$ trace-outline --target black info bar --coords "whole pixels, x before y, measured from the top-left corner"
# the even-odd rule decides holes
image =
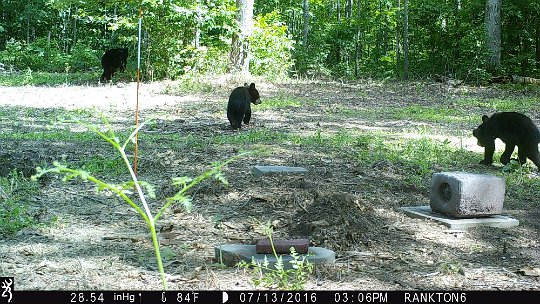
[[[147,304],[172,303],[189,303],[216,304],[229,303],[233,304],[256,303],[264,304],[277,303],[319,303],[323,304],[336,303],[480,303],[537,303],[540,298],[540,290],[532,291],[354,291],[350,290],[322,291],[219,291],[212,290],[190,291],[56,291],[18,291],[0,288],[1,292],[0,303],[26,304],[30,303],[63,304],[73,303],[124,304],[132,303]]]

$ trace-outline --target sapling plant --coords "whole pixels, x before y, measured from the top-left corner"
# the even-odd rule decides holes
[[[102,117],[107,129],[105,132],[101,131],[97,125],[85,123],[77,119],[70,120],[84,126],[98,135],[104,140],[112,145],[120,155],[132,180],[118,184],[104,181],[95,177],[89,172],[82,170],[70,168],[57,162],[53,162],[53,167],[46,169],[38,167],[37,172],[31,179],[36,180],[46,174],[51,173],[64,175],[63,181],[66,181],[78,178],[84,182],[88,181],[94,183],[99,191],[108,190],[116,194],[132,207],[144,220],[149,228],[155,252],[158,267],[164,289],[167,289],[167,283],[164,271],[156,229],[157,220],[163,215],[166,210],[176,203],[181,203],[188,212],[191,212],[192,204],[191,198],[187,195],[188,190],[207,179],[213,178],[227,185],[228,183],[221,170],[225,166],[236,159],[250,153],[245,152],[221,162],[214,163],[211,169],[201,174],[194,178],[186,177],[173,178],[172,184],[179,187],[178,192],[173,196],[167,199],[161,208],[154,215],[150,209],[146,197],[155,198],[153,188],[150,184],[140,180],[133,170],[129,159],[126,153],[126,148],[129,143],[134,141],[135,136],[146,123],[143,123],[131,133],[127,139],[122,143],[117,136],[106,118],[102,114]],[[138,195],[140,202],[136,203],[129,195],[133,194],[134,188]]]

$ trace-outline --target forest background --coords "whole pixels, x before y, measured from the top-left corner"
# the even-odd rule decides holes
[[[234,45],[234,36],[243,32],[249,33],[245,39],[249,46],[249,72],[269,78],[306,76],[349,80],[368,77],[401,79],[406,78],[422,79],[440,76],[459,79],[472,83],[482,83],[498,75],[540,76],[540,1],[518,0],[372,0],[277,0],[257,1],[237,0],[146,0],[142,1],[64,0],[1,0],[0,5],[0,61],[6,69],[64,73],[89,72],[99,74],[101,56],[106,49],[113,47],[128,47],[130,51],[129,67],[136,70],[137,28],[140,7],[143,15],[142,52],[142,80],[176,79],[182,75],[221,74],[231,71],[231,49]],[[239,17],[247,8],[253,12],[253,22],[239,22]]]

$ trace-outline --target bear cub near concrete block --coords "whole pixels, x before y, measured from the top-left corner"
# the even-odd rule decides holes
[[[499,161],[505,165],[509,163],[512,154],[516,146],[518,147],[518,161],[523,165],[528,157],[540,171],[540,154],[538,148],[540,141],[540,131],[530,118],[523,114],[515,112],[500,112],[493,114],[490,118],[486,115],[482,116],[482,124],[473,130],[473,136],[477,138],[479,146],[485,147],[484,158],[480,163],[486,165],[492,164],[495,147],[495,139],[499,137],[505,144],[505,149]]]
[[[241,129],[242,120],[246,124],[248,124],[250,120],[251,116],[251,103],[256,104],[261,104],[259,93],[255,87],[254,82],[249,85],[247,83],[243,85],[245,86],[238,87],[233,90],[230,95],[227,108],[227,117],[230,123],[233,130]]]
[[[115,72],[119,70],[124,71],[125,70],[128,56],[128,48],[113,48],[115,49],[110,49],[106,51],[103,55],[101,59],[102,66],[104,71],[100,78],[101,83],[111,80]]]

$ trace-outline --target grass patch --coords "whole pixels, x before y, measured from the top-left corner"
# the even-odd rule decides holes
[[[6,177],[0,177],[0,235],[6,235],[13,234],[26,227],[36,225],[37,223],[30,211],[30,207],[31,198],[36,195],[38,191],[38,184],[30,181],[22,176],[22,174],[15,171],[13,171]]]
[[[528,97],[523,98],[503,99],[494,99],[482,100],[477,98],[473,98],[461,99],[457,101],[457,106],[470,107],[475,107],[484,108],[487,113],[482,114],[488,114],[492,112],[514,111],[517,112],[530,112],[536,110],[540,105],[540,99],[536,98]]]
[[[392,118],[398,120],[405,120],[424,121],[441,123],[442,122],[467,122],[471,120],[470,116],[460,109],[454,108],[442,107],[438,106],[436,107],[432,107],[418,106],[414,105],[401,108],[393,109]]]
[[[291,97],[276,97],[274,98],[264,99],[262,103],[259,105],[257,105],[257,109],[260,110],[274,109],[291,108],[301,107],[302,106],[302,102]]]
[[[5,86],[24,86],[28,85],[43,86],[77,85],[98,83],[100,72],[84,73],[60,73],[40,72],[36,72],[29,70],[18,73],[0,74],[0,85]]]
[[[105,176],[118,176],[125,173],[125,165],[120,157],[115,157],[113,158],[109,155],[94,155],[85,158],[77,163],[76,166],[82,168],[80,169],[96,175]]]
[[[68,130],[52,130],[44,129],[40,131],[17,132],[7,133],[0,133],[0,139],[5,140],[33,140],[62,141],[92,142],[98,140],[94,133],[86,131],[84,132],[75,132]],[[119,132],[119,134],[125,135],[131,133],[126,131],[124,132]]]

